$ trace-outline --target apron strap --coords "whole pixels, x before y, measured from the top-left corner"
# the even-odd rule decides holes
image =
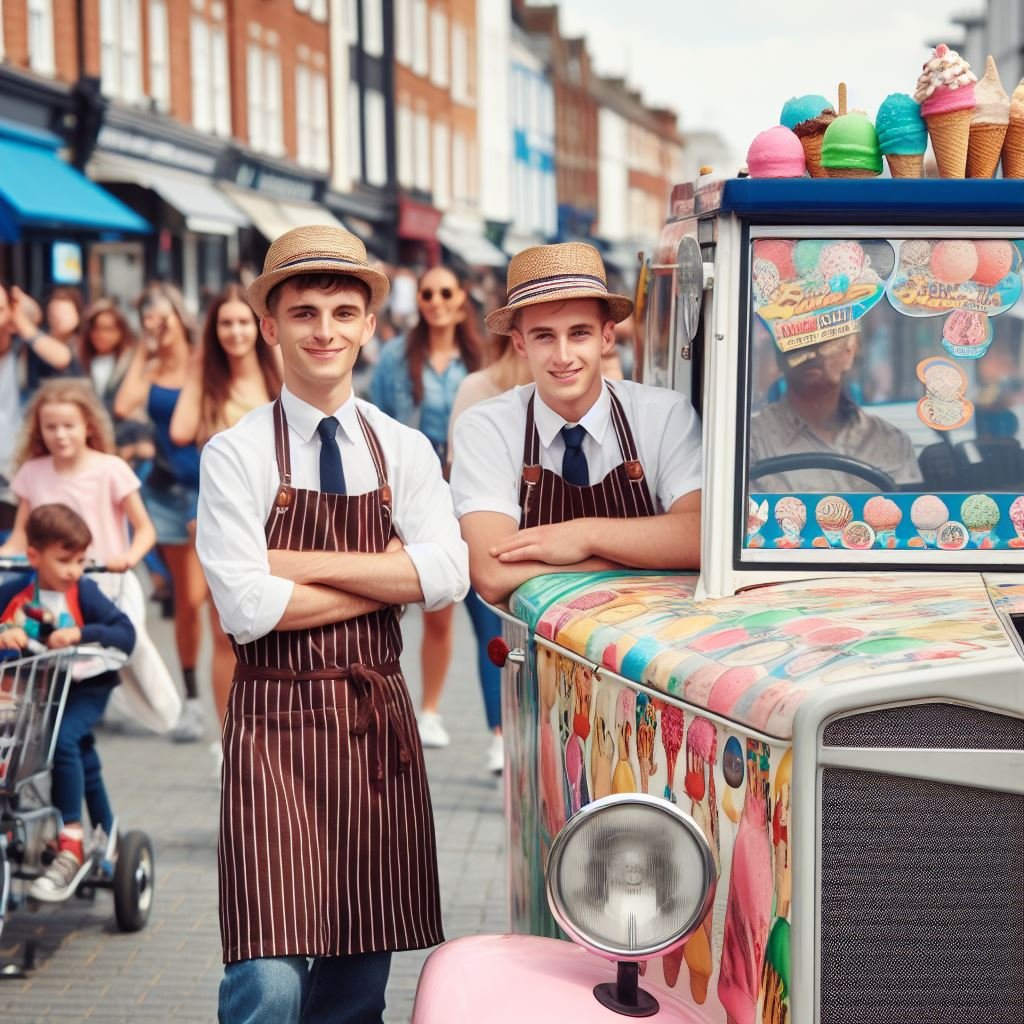
[[[634,486],[643,485],[645,476],[642,464],[639,460],[637,450],[632,432],[620,401],[610,383],[606,381],[610,398],[610,406],[612,423],[620,449],[627,477]]]
[[[275,452],[280,481],[282,488],[291,487],[290,449],[287,418],[280,397],[275,400],[273,408]]]
[[[376,434],[361,412],[357,409],[357,417],[377,473],[378,487],[381,492],[383,502],[390,512],[392,501],[392,493],[388,482],[387,465],[382,446]]]
[[[397,747],[397,773],[402,774],[409,770],[412,760],[412,743],[405,719],[392,694],[388,692],[387,683],[378,672],[358,664],[350,666],[348,678],[356,693],[356,713],[349,730],[352,735],[360,736],[369,734],[369,744],[373,747],[375,762],[375,778],[378,783],[383,782],[386,772],[387,731]]]
[[[540,462],[540,442],[535,423],[534,410],[535,395],[532,395],[528,403],[524,439],[524,455],[521,475],[522,483],[527,487],[531,487],[539,482],[541,469]]]

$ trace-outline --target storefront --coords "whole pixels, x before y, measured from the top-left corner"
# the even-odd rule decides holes
[[[441,262],[440,244],[437,233],[442,219],[442,213],[431,205],[402,196],[399,200],[397,233],[399,242],[399,263],[405,267],[424,268],[437,265]]]
[[[477,217],[446,213],[439,224],[437,236],[444,249],[447,260],[470,272],[490,268],[504,268],[509,260],[506,254],[485,236],[483,221]]]
[[[147,221],[68,164],[60,156],[62,140],[55,134],[21,124],[0,120],[0,281],[18,284],[40,300],[54,285],[81,285],[89,295],[99,291],[95,280],[86,281],[85,265],[89,249],[101,244],[139,244],[138,239],[147,236],[151,229]]]

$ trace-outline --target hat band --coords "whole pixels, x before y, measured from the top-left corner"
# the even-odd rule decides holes
[[[307,255],[282,263],[264,273],[272,273],[284,269],[291,269],[304,264],[313,263],[321,264],[326,263],[335,264],[344,267],[366,270],[370,269],[367,264],[345,258],[313,255]]]
[[[585,289],[607,295],[608,291],[606,281],[597,276],[581,274],[566,274],[534,279],[510,289],[507,299],[507,305],[514,306],[543,297],[550,294],[571,290]]]

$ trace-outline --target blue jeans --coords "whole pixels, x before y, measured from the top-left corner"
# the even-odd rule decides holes
[[[92,729],[102,716],[110,697],[112,686],[87,685],[71,682],[55,748],[51,787],[51,798],[66,824],[82,821],[83,796],[88,808],[90,821],[94,827],[100,824],[109,836],[113,823],[113,816],[101,771],[101,765]]]
[[[501,670],[493,664],[487,655],[487,644],[492,638],[501,636],[502,624],[498,615],[486,606],[474,590],[470,588],[464,602],[471,619],[477,643],[478,670],[485,707],[488,729],[493,730],[501,725]]]
[[[390,968],[391,952],[312,958],[296,956],[251,959],[227,965],[220,985],[218,1015],[219,1024],[350,1024],[381,1024],[385,1003],[385,992]]]

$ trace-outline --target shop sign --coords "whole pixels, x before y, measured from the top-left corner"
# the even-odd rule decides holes
[[[80,245],[72,242],[54,242],[51,249],[52,269],[52,278],[55,284],[64,285],[77,285],[81,283],[83,274],[82,250]]]
[[[287,175],[250,161],[239,161],[234,177],[235,184],[282,200],[314,202],[318,201],[318,182],[311,180]]]
[[[139,134],[105,124],[100,130],[97,146],[102,150],[158,163],[208,176],[214,175],[217,158],[212,154],[190,149],[168,140]]]

